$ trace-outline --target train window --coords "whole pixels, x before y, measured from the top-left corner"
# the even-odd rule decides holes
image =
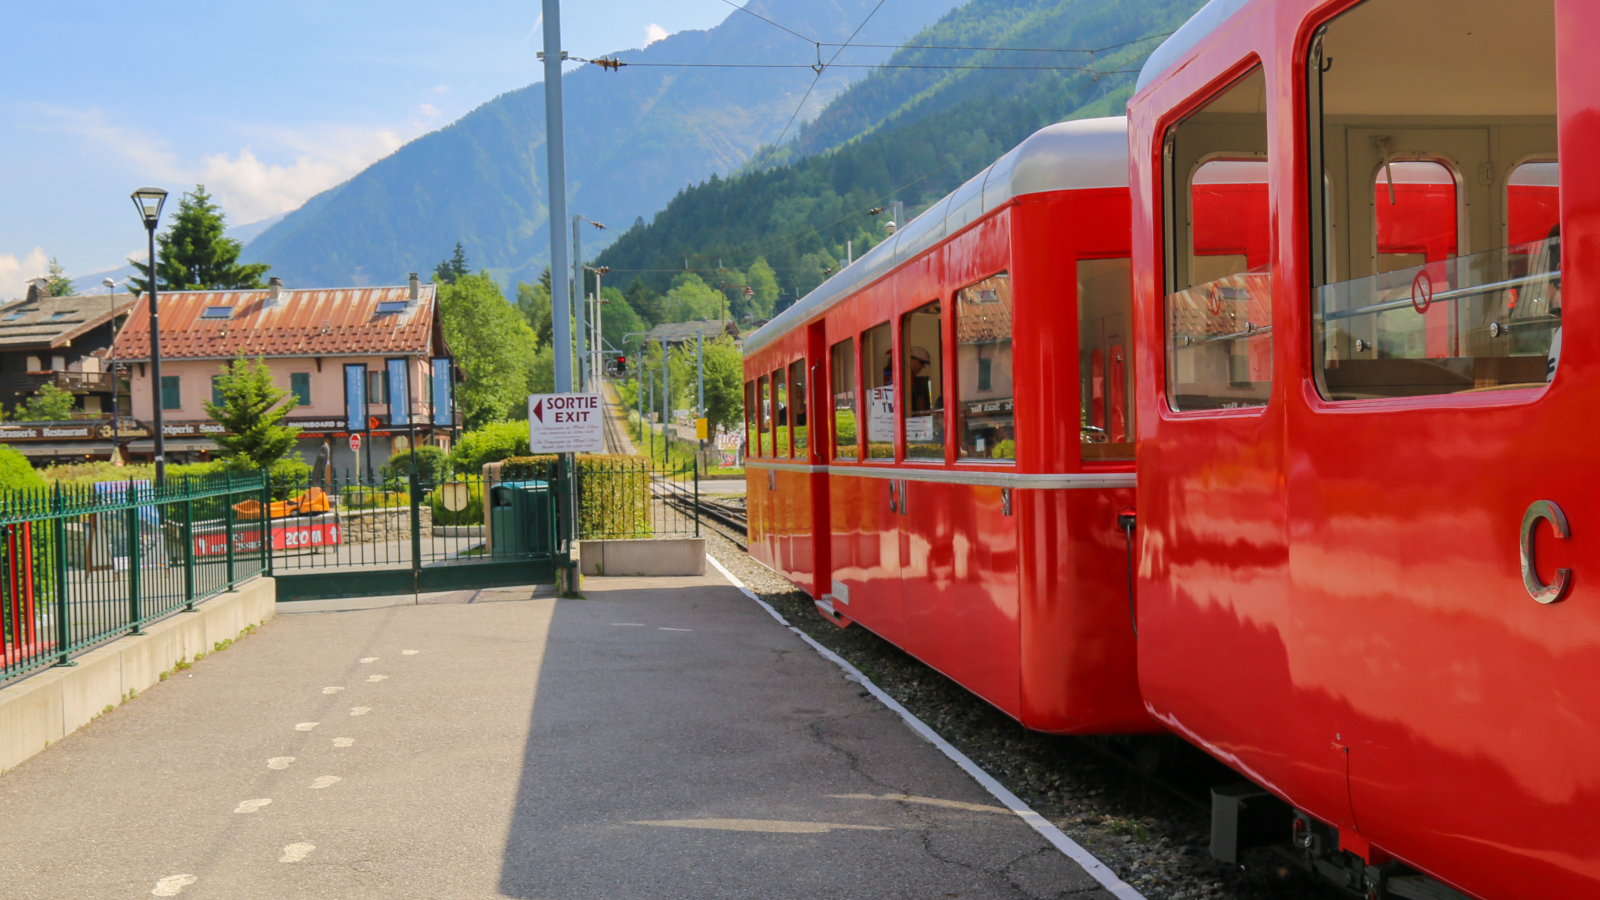
[[[1167,377],[1169,402],[1175,410],[1214,410],[1265,405],[1270,390],[1272,355],[1272,302],[1269,258],[1271,232],[1268,178],[1264,77],[1259,69],[1238,81],[1169,131],[1165,148],[1167,197],[1166,272]]]
[[[1077,264],[1077,288],[1079,323],[1080,411],[1081,457],[1083,461],[1134,459],[1133,370],[1131,355],[1131,260],[1127,258],[1080,260]]]
[[[756,416],[755,393],[755,383],[747,380],[744,385],[745,455],[754,455],[757,447],[752,426],[752,421]]]
[[[854,346],[853,340],[847,339],[834,345],[830,350],[831,372],[831,386],[834,414],[834,459],[856,459],[858,455],[857,417],[855,389],[856,373]]]
[[[884,323],[869,330],[862,335],[862,373],[866,418],[867,458],[894,458],[894,426],[896,404],[893,385],[894,366],[891,325]]]
[[[1315,242],[1312,258],[1319,390],[1331,400],[1381,399],[1541,386],[1552,376],[1559,353],[1561,322],[1559,205],[1556,147],[1555,31],[1552,0],[1493,0],[1464,6],[1437,0],[1369,0],[1334,18],[1313,37],[1308,124],[1313,166],[1329,173],[1336,187],[1328,197],[1312,197],[1312,216],[1334,221],[1333,233],[1347,235],[1343,245],[1325,236]],[[1423,33],[1430,34],[1425,54],[1410,53]],[[1534,161],[1501,169],[1495,157]],[[1438,32],[1439,16],[1449,16],[1451,28]]]
[[[789,414],[794,453],[795,458],[803,458],[809,456],[809,428],[807,414],[805,379],[805,361],[801,359],[790,364],[789,371],[789,397],[791,409]]]
[[[757,391],[758,405],[756,418],[758,437],[758,456],[769,459],[773,453],[773,445],[771,427],[771,410],[769,390],[769,378],[765,375],[761,375],[757,383]]]
[[[903,371],[903,413],[905,425],[906,458],[943,460],[945,455],[944,442],[945,438],[942,387],[943,378],[942,357],[942,309],[939,301],[934,301],[902,317],[901,339]]]
[[[772,373],[773,395],[774,456],[784,458],[791,456],[790,411],[787,406],[787,398],[785,369],[779,368]]]
[[[1012,369],[1013,365],[1012,300],[1010,275],[1002,272],[956,293],[955,350],[959,404],[957,455],[964,459],[1016,460]]]

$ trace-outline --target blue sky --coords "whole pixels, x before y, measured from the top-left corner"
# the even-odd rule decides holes
[[[500,93],[543,79],[535,53],[543,48],[539,1],[456,0],[447,4],[399,0],[257,0],[252,3],[155,1],[58,0],[14,4],[8,16],[8,48],[0,57],[0,192],[8,207],[0,218],[0,300],[21,295],[25,279],[44,273],[45,260],[55,255],[72,276],[118,267],[145,242],[128,193],[150,183],[176,193],[203,182],[228,214],[230,225],[240,225],[285,212],[425,132],[437,129]],[[633,47],[681,30],[712,28],[734,10],[722,0],[583,0],[562,5],[565,49],[585,58]]]

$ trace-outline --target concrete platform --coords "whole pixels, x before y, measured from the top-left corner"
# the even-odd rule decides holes
[[[672,898],[1107,898],[1109,893],[842,672],[715,573],[705,578],[586,578],[583,601],[502,590],[464,601],[288,615],[128,703],[0,779],[0,895],[11,900],[159,896],[194,898]]]

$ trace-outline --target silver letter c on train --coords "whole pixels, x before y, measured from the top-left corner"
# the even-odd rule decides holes
[[[1531,503],[1522,520],[1520,538],[1520,560],[1523,582],[1530,596],[1539,603],[1548,604],[1561,600],[1571,584],[1572,569],[1558,569],[1552,584],[1548,585],[1541,583],[1535,565],[1533,547],[1534,531],[1539,519],[1550,521],[1555,537],[1566,540],[1570,534],[1567,519],[1558,505],[1551,501],[1542,500]]]

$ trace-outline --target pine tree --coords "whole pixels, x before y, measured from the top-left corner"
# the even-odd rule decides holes
[[[292,393],[274,386],[271,369],[259,358],[253,361],[241,356],[222,368],[217,387],[224,402],[219,406],[207,400],[202,403],[207,413],[228,432],[214,437],[223,450],[224,458],[235,465],[256,469],[269,467],[287,454],[294,446],[301,429],[282,424],[297,403]]]
[[[454,284],[459,278],[470,274],[467,261],[462,243],[457,240],[451,257],[443,261],[435,267],[434,276],[435,282],[439,284]]]
[[[225,215],[211,200],[203,185],[197,184],[194,191],[183,195],[171,226],[157,238],[157,272],[162,290],[258,289],[264,287],[260,277],[271,267],[266,264],[242,264],[238,261],[244,245],[237,240],[225,237]],[[141,293],[146,290],[150,273],[148,263],[129,259],[140,276],[128,280],[133,290]]]
[[[66,275],[65,270],[53,256],[50,261],[47,276],[51,297],[63,297],[72,296],[76,293],[70,277]]]

